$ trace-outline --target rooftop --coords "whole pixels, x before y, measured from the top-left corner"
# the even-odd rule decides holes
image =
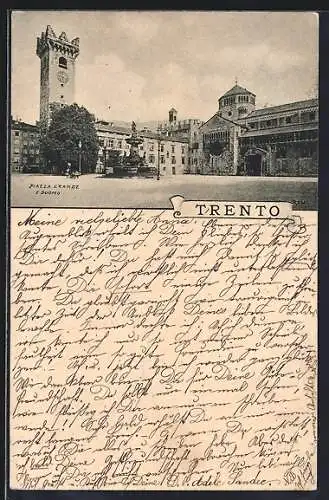
[[[200,126],[201,131],[202,130],[207,127],[209,131],[213,130],[217,130],[219,125],[236,125],[241,127],[245,127],[245,124],[234,121],[226,117],[221,116],[220,112],[218,110],[212,117]],[[213,125],[213,128],[208,128]],[[208,123],[212,121],[214,123]]]
[[[220,99],[224,97],[241,94],[246,94],[255,96],[256,95],[246,89],[236,84],[228,91],[220,97]]]
[[[131,129],[127,127],[124,127],[116,125],[111,125],[110,123],[100,122],[96,122],[95,126],[96,130],[103,131],[111,132],[115,133],[119,133],[127,135],[131,135]]]
[[[262,136],[282,134],[286,133],[299,132],[309,130],[317,130],[317,123],[311,124],[304,124],[300,123],[298,124],[291,124],[287,126],[268,128],[269,129],[253,130],[249,130],[241,135],[241,138],[250,137]]]
[[[101,131],[112,133],[116,133],[129,136],[131,135],[131,129],[129,128],[108,124],[108,125],[104,123],[100,122],[96,122],[96,130]],[[159,139],[159,135],[155,132],[148,130],[137,130],[138,136],[153,139]],[[161,134],[161,141],[180,142],[187,143],[188,139],[184,138],[172,137]]]
[[[309,99],[307,100],[299,101],[285,104],[258,109],[253,111],[243,119],[247,119],[265,116],[270,114],[274,114],[278,113],[295,111],[303,109],[307,109],[311,108],[318,107],[318,99]]]
[[[38,129],[37,125],[30,124],[22,121],[21,120],[17,120],[11,119],[11,129],[16,129],[16,130],[20,129],[21,130],[26,129],[24,130],[38,131]]]

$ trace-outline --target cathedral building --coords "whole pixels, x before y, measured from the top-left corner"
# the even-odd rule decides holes
[[[246,117],[243,130],[239,140],[238,174],[245,175],[288,176],[318,176],[318,101],[313,99],[302,101],[256,110]]]
[[[256,109],[256,95],[237,84],[219,99],[218,111],[206,122],[199,127],[199,157],[192,170],[193,173],[220,175],[280,176],[317,176],[318,172],[318,100],[312,99],[260,109]]]

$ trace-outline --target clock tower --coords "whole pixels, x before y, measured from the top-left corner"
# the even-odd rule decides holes
[[[44,32],[37,39],[37,46],[36,53],[41,61],[40,86],[40,124],[43,129],[49,126],[52,110],[63,106],[72,104],[74,100],[75,68],[75,61],[79,53],[79,38],[75,38],[71,41],[69,41],[65,32],[62,32],[58,38],[49,24]]]

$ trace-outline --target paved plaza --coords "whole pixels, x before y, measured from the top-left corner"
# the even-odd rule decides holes
[[[164,208],[171,207],[169,200],[172,195],[181,195],[188,199],[227,201],[283,201],[292,202],[294,209],[312,210],[317,209],[317,178],[300,178],[282,177],[278,178],[264,177],[235,177],[183,175],[172,177],[164,177],[159,180],[142,178],[121,179],[105,178],[96,174],[83,175],[78,179],[68,179],[63,176],[27,174],[13,174],[11,178],[11,194],[12,206],[33,207],[43,206],[56,207],[99,207],[118,208],[122,207],[141,208]]]

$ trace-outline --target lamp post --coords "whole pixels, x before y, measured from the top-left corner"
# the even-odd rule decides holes
[[[78,145],[79,150],[78,155],[79,167],[78,169],[80,174],[82,173],[81,168],[81,152],[82,144],[81,140],[79,140]]]

